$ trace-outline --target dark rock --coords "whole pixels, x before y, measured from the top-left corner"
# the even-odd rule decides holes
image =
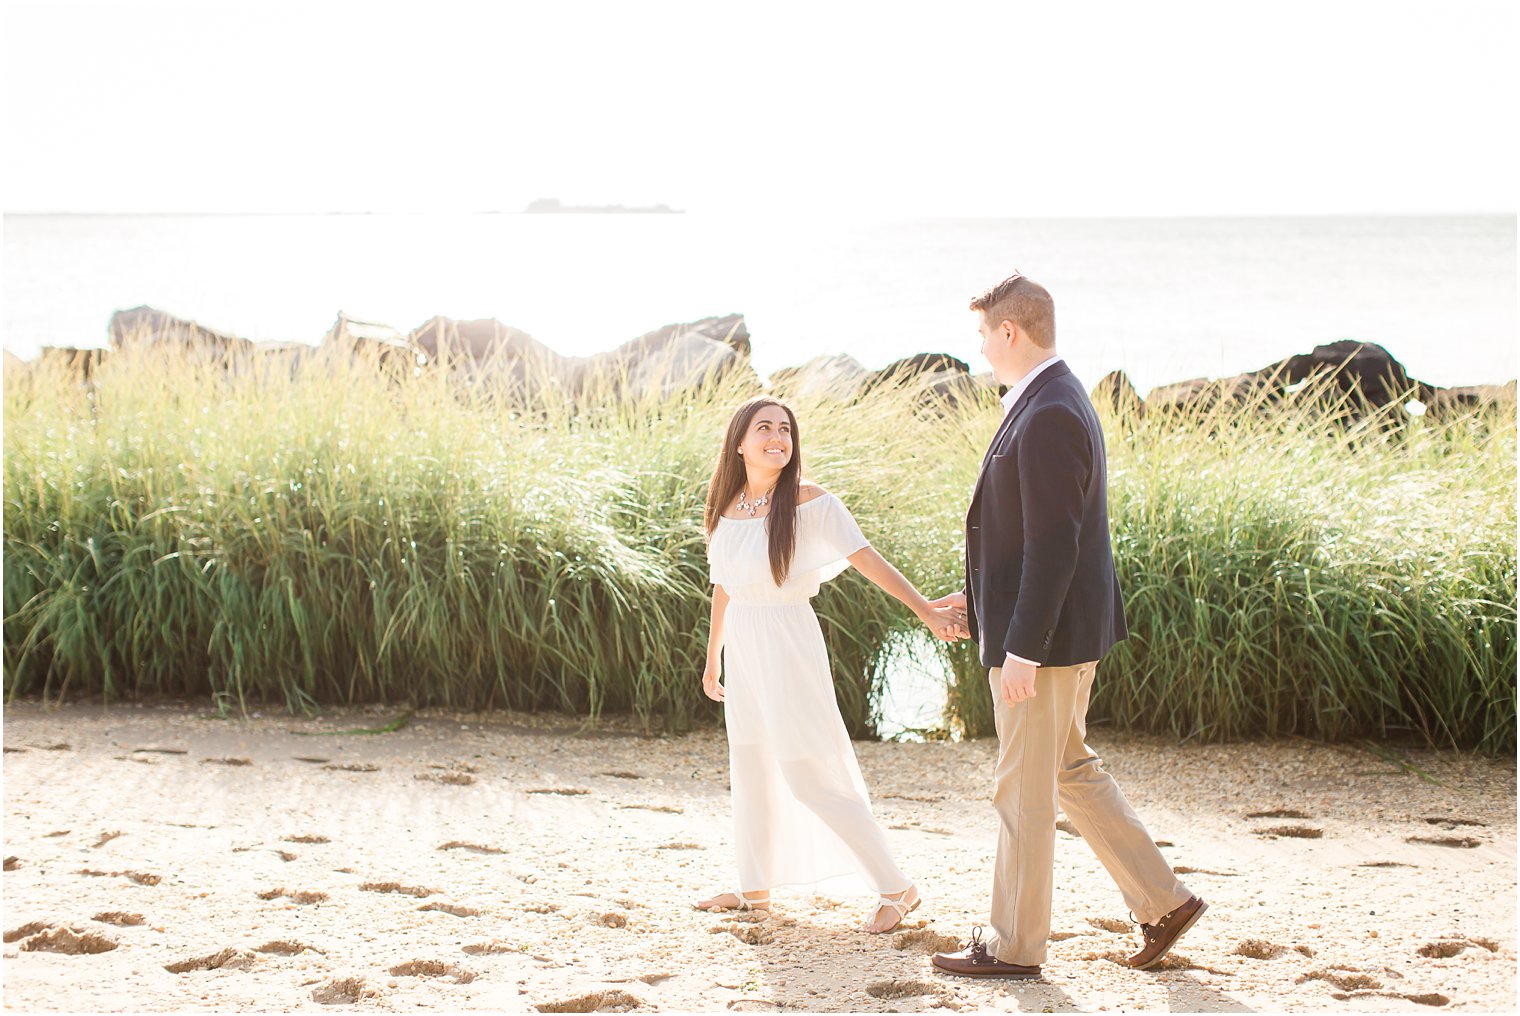
[[[1112,372],[1104,376],[1091,391],[1090,395],[1094,403],[1105,405],[1120,419],[1143,418],[1145,404],[1125,372],[1121,370]]]

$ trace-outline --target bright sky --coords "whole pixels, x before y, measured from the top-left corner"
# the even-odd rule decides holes
[[[217,0],[182,2],[7,0],[3,33],[5,211],[517,210],[539,196],[584,203],[659,203],[715,214],[801,208],[872,214],[970,216],[1516,212],[1516,5],[1465,0],[1083,3],[1013,0],[900,5],[824,2],[411,3]]]

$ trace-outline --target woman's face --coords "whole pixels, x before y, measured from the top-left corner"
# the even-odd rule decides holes
[[[790,462],[793,452],[793,439],[789,415],[784,408],[774,405],[763,405],[755,413],[739,446],[739,450],[747,467],[779,472]]]

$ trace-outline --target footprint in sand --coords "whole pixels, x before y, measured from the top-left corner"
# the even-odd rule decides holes
[[[1372,861],[1359,864],[1360,867],[1380,868],[1386,868],[1407,867],[1412,868],[1417,866],[1409,863],[1393,861]]]
[[[175,755],[185,755],[189,752],[184,749],[156,746],[147,746],[132,749],[132,754],[152,754]]]
[[[13,855],[4,857],[3,866],[3,870],[8,872],[16,870],[21,867],[23,862],[16,856]]]
[[[362,883],[359,887],[361,891],[391,893],[402,894],[420,898],[438,894],[440,891],[422,887],[408,886],[393,882],[370,882]]]
[[[304,844],[325,844],[331,842],[328,837],[320,835],[298,835],[292,836],[282,837],[285,842]]]
[[[19,939],[27,938],[39,932],[48,930],[54,926],[41,922],[30,922],[17,928],[4,933],[3,939],[4,943],[11,943]]]
[[[1460,954],[1470,946],[1476,946],[1495,954],[1499,949],[1498,943],[1493,940],[1485,938],[1454,938],[1428,943],[1418,949],[1418,955],[1427,958],[1449,958]]]
[[[591,923],[603,927],[614,929],[626,929],[629,925],[629,920],[626,915],[615,912],[606,912],[598,915],[593,915],[590,919]]]
[[[1482,845],[1482,841],[1472,837],[1462,837],[1444,836],[1432,837],[1413,836],[1405,838],[1407,843],[1465,849],[1472,849]]]
[[[1362,989],[1379,989],[1383,986],[1381,981],[1363,972],[1347,967],[1334,967],[1312,970],[1298,977],[1294,983],[1302,983],[1312,980],[1322,980],[1344,991],[1352,991]]]
[[[464,945],[461,950],[468,955],[487,955],[509,953],[515,953],[524,951],[525,947],[515,945],[497,940]]]
[[[953,936],[937,932],[929,927],[898,933],[892,940],[893,948],[900,951],[911,949],[925,953],[946,952],[953,952],[961,949],[961,941]]]
[[[613,771],[606,771],[599,774],[605,777],[628,780],[634,780],[643,778],[640,774],[628,771],[615,770]]]
[[[146,923],[142,914],[113,911],[98,913],[91,919],[97,922],[121,926],[138,926]]]
[[[563,1013],[624,1012],[644,1007],[643,1001],[630,993],[615,989],[611,989],[535,1006],[538,1011],[544,1013]]]
[[[115,950],[118,946],[117,942],[100,934],[81,929],[74,929],[66,927],[45,927],[25,939],[19,947],[21,951],[35,952],[44,951],[71,955],[94,954]],[[10,934],[5,938],[10,941]]]
[[[1487,827],[1487,823],[1483,821],[1457,817],[1426,817],[1422,820],[1431,825],[1438,825],[1448,829],[1453,829],[1460,826]]]
[[[251,759],[239,757],[220,757],[216,758],[202,758],[201,764],[217,764],[235,767],[251,766],[253,764]]]
[[[257,959],[251,952],[228,947],[216,953],[164,965],[164,969],[171,973],[177,974],[205,970],[232,969],[248,969],[256,964]]]
[[[393,976],[436,977],[451,976],[458,985],[472,982],[478,976],[473,972],[455,965],[435,960],[416,960],[391,967],[388,972]]]
[[[701,850],[706,848],[700,844],[689,842],[681,842],[677,841],[660,845],[655,849],[666,850]]]
[[[1297,809],[1283,808],[1271,810],[1247,813],[1245,817],[1249,819],[1311,819],[1312,815]]]
[[[652,804],[626,804],[617,806],[621,810],[645,810],[655,812],[674,814],[684,814],[684,809],[676,806]]]
[[[327,901],[329,897],[326,892],[314,891],[290,890],[283,887],[267,890],[256,894],[259,899],[269,901],[284,897],[298,904],[313,904]]]
[[[414,776],[414,780],[435,782],[448,785],[469,785],[475,782],[474,776],[468,773],[448,771],[435,773],[419,773]]]
[[[438,851],[461,850],[477,854],[492,855],[498,855],[506,853],[504,849],[460,841],[451,841],[437,847]]]
[[[1174,873],[1179,875],[1188,874],[1200,874],[1223,877],[1238,877],[1239,873],[1235,872],[1219,871],[1194,867],[1186,865],[1177,865],[1173,867]]]
[[[357,1002],[362,998],[378,998],[380,993],[366,986],[364,978],[349,977],[331,981],[327,984],[313,991],[312,999],[320,1004],[329,1005],[352,1004]]]
[[[1269,942],[1261,939],[1250,939],[1239,942],[1232,954],[1259,960],[1268,960],[1273,959],[1288,952],[1288,947]]]
[[[1133,930],[1133,926],[1128,922],[1118,919],[1104,917],[1102,918],[1087,918],[1088,923],[1098,929],[1114,933],[1127,933]]]
[[[324,770],[367,773],[379,771],[380,766],[367,763],[330,763],[322,766]]]
[[[709,929],[712,934],[730,934],[740,941],[748,945],[768,945],[774,941],[774,931],[766,925],[743,920],[735,917]]]
[[[934,996],[944,1002],[947,992],[944,986],[923,980],[899,980],[894,979],[875,982],[866,986],[867,993],[877,999],[898,999],[929,995]]]
[[[1282,837],[1304,839],[1318,839],[1323,837],[1323,831],[1315,827],[1291,825],[1276,826],[1255,830],[1257,835],[1269,838],[1277,838]]]
[[[91,844],[91,849],[98,849],[113,840],[124,835],[122,831],[117,830],[102,833],[95,843]]]
[[[1425,1005],[1435,1007],[1445,1006],[1451,1002],[1449,997],[1436,993],[1409,994],[1395,992],[1366,990],[1368,991],[1332,992],[1331,997],[1340,1001],[1376,997],[1399,998]]]
[[[524,792],[531,795],[581,796],[590,794],[590,790],[579,788],[534,788]]]
[[[479,915],[479,910],[465,906],[437,902],[427,904],[417,909],[421,911],[437,911],[447,913],[457,917],[474,917]]]
[[[522,905],[521,909],[526,912],[538,914],[550,914],[558,912],[561,908],[559,904],[539,902]]]
[[[255,952],[261,953],[283,955],[297,955],[304,951],[311,951],[323,955],[323,951],[296,941],[286,940],[273,940],[255,948]]]
[[[156,874],[133,871],[103,871],[88,869],[79,869],[76,874],[94,877],[109,877],[120,876],[125,877],[137,884],[147,886],[156,886],[161,883],[162,877]]]

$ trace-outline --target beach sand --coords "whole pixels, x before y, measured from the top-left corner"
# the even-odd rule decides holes
[[[772,916],[697,913],[690,902],[730,886],[734,874],[723,732],[644,738],[621,720],[586,728],[570,717],[424,711],[398,732],[370,735],[317,733],[385,724],[398,710],[335,710],[314,721],[268,711],[248,719],[220,719],[204,704],[45,707],[18,702],[4,712],[4,1006],[15,1010],[327,1009],[751,1011],[1399,1010],[1507,1010],[1516,1004],[1514,763],[1425,750],[1399,753],[1438,784],[1366,749],[1289,740],[1209,746],[1094,730],[1090,739],[1182,877],[1211,907],[1160,971],[1133,971],[1114,962],[1139,944],[1116,889],[1078,836],[1058,831],[1053,940],[1043,982],[977,982],[934,975],[929,953],[956,946],[986,915],[997,820],[989,805],[992,742],[856,744],[875,809],[901,866],[918,879],[926,901],[898,933],[873,938],[858,931],[869,896],[782,889]]]

